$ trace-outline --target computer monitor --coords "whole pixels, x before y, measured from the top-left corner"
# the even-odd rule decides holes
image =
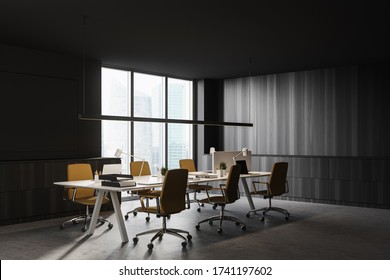
[[[252,171],[252,166],[251,151],[247,151],[247,156],[242,155],[241,153],[238,157],[237,155],[242,151],[217,151],[212,154],[212,164],[213,172],[215,173],[217,169],[219,169],[220,164],[221,162],[225,162],[227,167],[227,170],[229,170],[231,166],[235,164],[233,158],[234,157],[236,157],[235,160],[244,160],[246,161],[247,169],[248,171]]]
[[[236,160],[236,164],[241,166],[241,172],[239,173],[244,174],[248,174],[248,170],[246,162],[246,160]]]

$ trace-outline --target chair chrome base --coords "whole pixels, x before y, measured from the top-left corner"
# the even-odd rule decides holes
[[[72,223],[75,225],[82,221],[84,222],[84,227],[83,225],[82,231],[85,232],[88,230],[87,222],[91,219],[92,215],[90,214],[89,213],[89,209],[90,208],[86,207],[86,214],[79,216],[73,218],[65,221],[60,225],[60,229],[64,229],[67,223]],[[99,225],[102,225],[107,222],[108,224],[108,228],[112,230],[113,224],[106,219],[101,216],[99,216],[97,222],[101,224]]]
[[[261,222],[265,220],[265,216],[268,212],[273,211],[281,213],[285,215],[285,219],[286,221],[289,220],[290,214],[287,210],[282,208],[276,207],[272,207],[271,204],[271,200],[269,200],[269,205],[270,206],[257,209],[254,209],[248,212],[247,212],[246,216],[249,217],[250,215],[250,213],[262,212],[262,214],[260,218]]]
[[[203,220],[199,221],[196,226],[196,229],[200,230],[200,224],[206,222],[208,222],[211,226],[213,223],[213,221],[219,221],[219,227],[217,228],[217,232],[220,233],[222,233],[222,223],[224,220],[234,222],[238,227],[239,225],[244,232],[246,229],[246,225],[240,221],[240,220],[235,217],[231,216],[225,216],[224,213],[225,205],[219,205],[221,206],[220,213],[219,215],[213,216]]]
[[[129,215],[129,214],[133,213],[133,216],[136,216],[138,213],[142,208],[143,207],[137,207],[132,210],[127,212],[124,217],[126,221],[127,219],[128,221]],[[145,219],[148,223],[150,220],[150,215],[151,214],[147,213],[147,217]],[[149,207],[149,197],[148,199],[147,197],[146,202],[147,207]]]
[[[158,229],[155,229],[143,232],[136,234],[136,235],[133,239],[134,244],[138,243],[139,238],[137,237],[144,235],[154,233],[156,233],[152,238],[147,246],[149,249],[153,249],[154,245],[153,246],[153,241],[158,238],[161,240],[164,234],[169,234],[180,238],[184,240],[181,244],[183,248],[185,248],[192,238],[188,231],[186,231],[179,229],[167,228],[166,225],[166,218],[170,216],[166,215],[160,217],[164,218],[163,219],[163,227]],[[180,233],[184,233],[187,234],[187,238],[180,234]]]

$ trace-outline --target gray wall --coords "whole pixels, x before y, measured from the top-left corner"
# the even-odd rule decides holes
[[[224,97],[225,121],[242,121],[254,123],[254,128],[236,128],[226,127],[224,131],[225,150],[238,150],[244,147],[250,148],[253,155],[253,164],[255,169],[266,170],[271,168],[273,162],[280,160],[289,162],[290,199],[390,208],[389,178],[390,164],[390,113],[388,109],[390,98],[390,73],[388,64],[377,64],[334,68],[225,80]]]

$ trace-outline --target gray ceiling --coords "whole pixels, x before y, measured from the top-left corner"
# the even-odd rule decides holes
[[[390,45],[388,41],[390,23],[388,6],[378,1],[284,1],[242,0],[238,1],[226,0],[222,1],[204,0],[189,1],[169,0],[124,0],[120,1],[110,0],[0,0],[0,43],[58,52],[70,53],[82,57],[83,49],[88,57],[101,60],[103,64],[196,79],[209,78],[228,78],[252,75],[284,72],[361,63],[389,61],[389,53]],[[84,14],[87,21],[84,25]]]

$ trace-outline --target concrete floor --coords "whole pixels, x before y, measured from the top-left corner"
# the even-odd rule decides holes
[[[195,229],[196,222],[219,212],[206,205],[199,214],[194,203],[192,208],[172,216],[168,223],[168,227],[179,228],[190,231],[193,238],[187,249],[182,249],[180,239],[166,234],[161,241],[156,239],[153,251],[146,249],[151,235],[141,236],[137,245],[133,244],[132,239],[136,233],[161,226],[162,219],[152,216],[150,222],[145,221],[146,213],[139,213],[136,217],[132,216],[125,222],[130,242],[122,244],[113,212],[102,213],[113,222],[115,228],[108,230],[106,225],[97,228],[93,236],[87,236],[81,232],[81,225],[72,225],[61,231],[58,225],[65,219],[53,219],[0,227],[0,260],[68,259],[79,260],[130,259],[203,260],[212,259],[219,260],[223,259],[306,260],[315,260],[344,259],[353,260],[362,259],[367,260],[390,259],[390,210],[274,200],[274,205],[287,209],[291,214],[290,221],[286,222],[281,214],[275,213],[262,223],[257,215],[247,218],[245,214],[249,208],[247,198],[243,197],[235,203],[227,206],[227,214],[239,217],[247,226],[247,230],[243,231],[233,223],[227,222],[223,225],[223,234],[216,233],[217,225],[202,224],[200,230]],[[138,201],[122,202],[122,212],[127,211],[139,205]],[[265,206],[267,201],[260,198],[254,198],[255,206]]]

